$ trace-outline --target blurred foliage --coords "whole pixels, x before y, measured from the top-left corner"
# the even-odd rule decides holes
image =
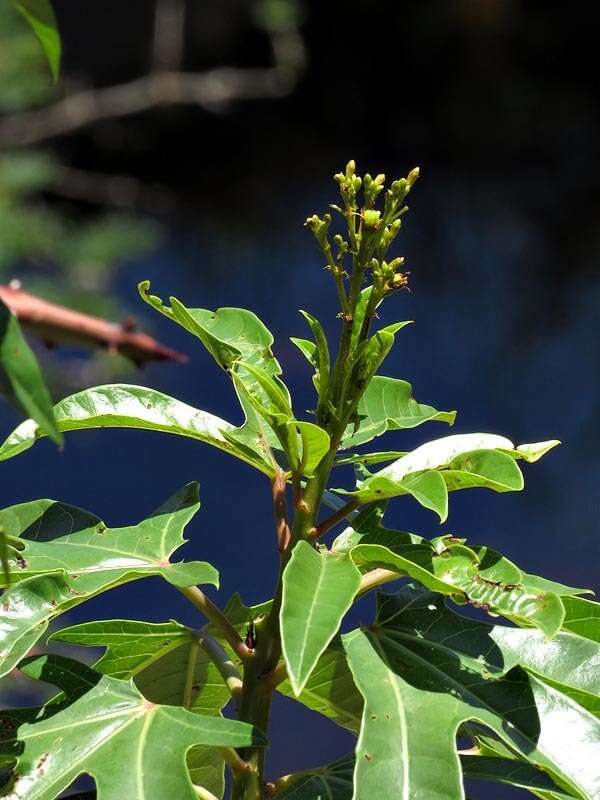
[[[59,196],[61,179],[65,166],[53,152],[31,149],[26,151],[0,150],[0,284],[17,277],[27,290],[81,311],[119,320],[124,314],[123,305],[112,289],[116,272],[122,264],[154,247],[158,239],[158,227],[153,221],[129,214],[81,207]],[[0,113],[11,114],[37,107],[51,101],[58,91],[51,85],[44,55],[26,22],[9,5],[0,17]],[[111,360],[101,353],[91,357],[99,364],[103,375]],[[122,375],[123,362],[120,358],[114,365]]]

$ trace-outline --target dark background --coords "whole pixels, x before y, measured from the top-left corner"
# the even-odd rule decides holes
[[[597,57],[600,35],[592,4],[506,0],[368,1],[304,3],[299,28],[307,59],[297,85],[286,97],[243,101],[218,110],[178,104],[98,123],[43,143],[74,167],[105,174],[127,174],[168,200],[160,207],[135,209],[163,227],[160,246],[119,270],[112,288],[148,331],[191,356],[189,365],[157,365],[130,376],[130,382],[150,385],[235,422],[241,420],[229,382],[195,340],[136,302],[136,282],[149,277],[158,295],[173,294],[192,307],[245,306],[257,312],[276,336],[275,351],[295,396],[297,413],[312,406],[309,371],[287,337],[307,335],[297,307],[314,312],[335,336],[335,292],[303,220],[336,200],[331,176],[353,157],[359,170],[399,177],[418,164],[421,170],[397,250],[405,256],[413,290],[388,301],[384,320],[413,319],[418,323],[402,332],[383,372],[412,381],[418,400],[460,412],[453,432],[485,431],[503,433],[517,443],[559,438],[565,444],[526,472],[527,494],[459,493],[452,496],[449,520],[440,529],[433,516],[406,499],[392,503],[387,524],[431,536],[447,531],[497,547],[526,570],[598,591],[597,455],[600,442],[598,365],[600,166]],[[200,480],[203,508],[190,527],[186,556],[211,561],[221,571],[220,603],[237,589],[249,603],[271,595],[276,561],[268,482],[248,467],[191,441],[131,431],[96,431],[68,435],[64,454],[47,441],[2,467],[2,504],[49,496],[88,508],[114,526],[135,523],[189,479]],[[149,0],[55,1],[64,47],[63,92],[76,82],[101,87],[132,80],[149,70],[155,4]],[[238,0],[188,1],[182,68],[200,71],[224,64],[244,68],[270,65],[269,40],[252,4]],[[349,736],[284,699],[276,705],[269,771],[273,776],[328,761],[348,751]],[[195,613],[154,578],[102,596],[70,614],[69,622],[107,616],[193,621]],[[383,447],[406,449],[448,432],[441,425],[388,435]],[[524,793],[489,785],[472,787],[473,798],[515,798]],[[73,215],[94,216],[96,203],[70,203]],[[2,431],[10,431],[14,415],[1,407]],[[367,616],[364,607],[350,622]]]

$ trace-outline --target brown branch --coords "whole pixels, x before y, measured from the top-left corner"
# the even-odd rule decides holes
[[[196,73],[167,69],[162,69],[126,83],[110,87],[77,91],[46,107],[9,116],[0,121],[0,146],[19,147],[32,145],[74,132],[84,127],[102,120],[128,116],[163,106],[186,104],[196,105],[211,113],[221,113],[237,101],[286,97],[296,86],[304,68],[306,58],[303,42],[297,31],[289,30],[272,34],[271,41],[275,66],[263,68],[242,68],[222,67]]]
[[[146,334],[132,332],[130,323],[116,324],[97,317],[72,310],[22,291],[18,286],[10,286],[0,285],[0,298],[24,326],[50,346],[67,343],[93,348],[98,347],[106,349],[110,352],[119,353],[129,358],[138,365],[154,360],[172,360],[182,363],[187,361],[187,356],[165,346]]]
[[[278,469],[273,480],[273,504],[275,517],[276,531],[279,552],[282,553],[286,552],[290,544],[291,536],[287,514],[286,481],[285,473]]]
[[[310,542],[315,542],[325,533],[337,524],[342,521],[353,511],[359,506],[359,501],[355,500],[351,500],[336,512],[316,527],[312,529],[312,532],[309,538]]]

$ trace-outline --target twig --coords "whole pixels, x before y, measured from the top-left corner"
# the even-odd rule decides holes
[[[217,748],[234,773],[243,773],[248,772],[251,768],[247,762],[243,760],[234,748],[226,747],[219,747]]]
[[[152,360],[172,360],[182,363],[187,361],[187,356],[164,346],[146,334],[132,332],[127,324],[115,324],[94,316],[75,311],[22,291],[18,286],[0,286],[0,298],[25,327],[47,344],[69,343],[89,347],[102,347],[111,352],[119,352],[139,365]]]
[[[223,636],[238,657],[242,660],[246,659],[252,654],[237,631],[219,608],[196,586],[190,587],[177,587],[182,594],[195,606],[203,613],[206,618],[220,630]]]
[[[198,643],[205,651],[218,670],[220,674],[227,686],[234,701],[237,707],[239,701],[243,684],[240,674],[219,643],[214,638],[204,631],[198,632]]]
[[[272,482],[273,492],[273,502],[278,548],[280,553],[286,552],[290,544],[291,536],[287,514],[286,483],[285,471],[278,469]]]
[[[337,524],[342,521],[353,511],[359,506],[359,501],[354,499],[347,503],[335,513],[325,520],[319,525],[315,527],[309,537],[309,541],[314,542],[318,540],[321,536]]]
[[[221,113],[237,101],[285,97],[293,91],[303,71],[306,59],[304,45],[298,32],[293,29],[274,33],[270,36],[275,66],[263,68],[243,68],[221,67],[197,73],[163,69],[132,81],[111,87],[78,91],[46,107],[6,117],[0,123],[0,146],[21,147],[32,145],[74,132],[84,127],[106,119],[120,118],[163,106],[182,104],[196,105],[212,113]]]

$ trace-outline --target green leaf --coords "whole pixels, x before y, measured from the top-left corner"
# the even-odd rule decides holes
[[[271,375],[281,375],[281,369],[272,352],[273,336],[267,328],[255,314],[245,309],[233,308],[222,308],[212,311],[205,309],[189,309],[174,297],[170,297],[170,306],[166,306],[158,296],[150,294],[150,281],[145,281],[139,284],[139,291],[142,299],[161,313],[200,339],[219,366],[230,372],[237,363],[242,361]],[[241,376],[251,384],[251,378],[241,370]]]
[[[138,688],[148,700],[165,705],[185,705],[190,711],[216,717],[230,699],[229,692],[216,668],[198,643],[198,633],[174,621],[156,624],[126,620],[110,620],[85,623],[57,631],[50,638],[81,646],[106,647],[106,652],[94,666],[96,672],[123,680],[132,678]],[[221,798],[224,791],[224,759],[217,749],[204,747],[194,747],[188,754],[187,760],[192,782],[202,786]],[[186,679],[190,667],[193,671],[191,696],[186,697]]]
[[[295,779],[292,775],[290,784],[277,793],[277,799],[282,800],[349,800],[352,796],[354,760],[354,756],[347,756],[331,764],[301,773]]]
[[[268,457],[265,445],[255,435],[253,443],[248,439],[243,446],[233,443],[232,438],[236,433],[242,430],[207,412],[202,411],[152,389],[124,384],[112,384],[82,391],[64,399],[56,405],[54,411],[59,431],[67,431],[111,427],[160,431],[198,440],[230,453],[268,475],[274,474],[274,468]],[[28,420],[15,429],[0,447],[0,460],[8,459],[30,448],[45,432],[32,420]]]
[[[17,319],[0,299],[0,391],[11,404],[28,417],[32,417],[44,434],[49,436],[61,446],[63,439],[58,429],[52,410],[52,401],[36,359],[23,336]]]
[[[358,409],[359,425],[356,431],[352,425],[347,428],[341,446],[343,450],[363,444],[384,433],[388,430],[396,430],[413,428],[427,421],[439,421],[453,425],[457,412],[441,412],[430,406],[419,404],[413,397],[411,384],[405,381],[376,375],[368,385],[359,403]]]
[[[12,0],[14,6],[30,24],[41,45],[48,62],[55,83],[58,79],[61,55],[61,43],[55,15],[51,3],[47,0]]]
[[[406,451],[383,451],[363,454],[358,453],[349,455],[342,455],[337,457],[333,466],[339,466],[359,464],[362,465],[376,464],[390,461],[394,461],[406,455]]]
[[[355,774],[355,797],[410,798],[423,796],[431,800],[450,800],[464,798],[455,739],[459,725],[473,719],[489,728],[522,757],[542,769],[549,770],[575,792],[590,800],[600,792],[600,778],[594,756],[600,742],[600,722],[562,693],[513,663],[515,656],[494,636],[496,628],[451,614],[437,596],[407,588],[396,595],[379,595],[377,621],[370,629],[357,630],[342,637],[354,679],[365,700],[362,728],[357,747],[357,764]],[[553,643],[539,641],[550,657]],[[569,747],[557,732],[568,730]]]
[[[2,596],[3,612],[0,624],[0,674],[8,673],[43,634],[51,620],[65,611],[106,590],[143,577],[159,575],[175,585],[190,585],[198,583],[218,584],[217,571],[206,562],[191,562],[187,564],[171,564],[168,557],[183,543],[182,530],[199,506],[197,484],[189,484],[167,501],[147,519],[135,526],[109,530],[99,519],[72,507],[50,501],[40,501],[13,507],[14,532],[26,548],[20,553],[26,564],[18,569],[33,576],[20,581],[6,590]],[[62,570],[53,574],[34,574],[51,569]],[[76,528],[70,528],[72,518]]]
[[[156,624],[127,620],[110,620],[84,623],[57,631],[50,638],[82,646],[105,647],[106,651],[93,668],[102,674],[121,679],[133,678],[140,691],[153,702],[169,705],[183,705],[185,699],[185,684],[188,667],[193,670],[192,692],[188,706],[189,710],[211,715],[217,715],[230,699],[229,692],[218,671],[199,644],[198,633],[174,621]]]
[[[315,362],[315,366],[317,370],[316,381],[316,385],[320,400],[325,403],[327,397],[331,365],[329,349],[327,339],[325,333],[319,320],[306,311],[300,310],[300,313],[307,322],[315,338],[316,347],[311,357]],[[309,351],[300,349],[306,355]],[[296,339],[295,343],[301,341]]]
[[[344,615],[351,605],[360,585],[360,573],[348,555],[316,551],[307,541],[298,541],[283,574],[282,605],[280,615],[282,648],[288,670],[288,674],[295,693],[300,694],[319,658],[337,631]]]
[[[303,474],[309,477],[313,475],[316,468],[319,464],[324,456],[329,452],[330,444],[330,438],[326,431],[315,424],[303,421],[296,421],[295,426],[300,436],[301,442],[301,461]]]
[[[288,679],[277,686],[277,691],[296,700],[308,708],[330,719],[338,725],[354,733],[359,733],[363,707],[363,699],[355,685],[346,657],[336,638],[319,658],[308,679],[301,694],[297,697]]]
[[[600,603],[577,597],[564,597],[563,602],[565,609],[565,618],[563,624],[563,629],[573,632],[581,636],[600,643]]]
[[[536,460],[559,442],[555,441],[514,447],[510,440],[494,434],[467,434],[446,437],[426,443],[358,483],[358,487],[355,491],[334,490],[357,498],[362,504],[410,493],[423,505],[436,511],[443,522],[447,516],[447,497],[445,501],[439,483],[434,484],[429,477],[437,472],[449,491],[473,487],[484,487],[499,492],[520,490],[523,486],[522,475],[515,461],[519,459]],[[417,481],[417,493],[413,490]]]
[[[197,583],[219,584],[216,570],[206,562],[170,563],[169,559],[173,552],[185,542],[181,532],[200,508],[197,483],[190,483],[170,498],[147,519],[136,525],[123,528],[110,529],[98,518],[80,509],[52,500],[32,501],[0,511],[0,524],[11,530],[13,542],[20,541],[18,556],[14,561],[15,580],[24,580],[33,576],[54,572],[67,572],[75,581],[107,575],[112,578],[122,573],[147,573],[160,576],[177,586],[188,586]]]
[[[234,720],[193,714],[182,708],[151,703],[132,685],[103,675],[94,688],[63,710],[49,718],[30,724],[23,724],[2,743],[3,751],[20,752],[17,766],[18,780],[11,796],[23,796],[24,787],[35,785],[35,794],[29,791],[26,796],[42,800],[53,800],[81,774],[89,774],[95,781],[98,793],[105,800],[121,800],[125,797],[161,800],[167,797],[197,799],[185,763],[185,755],[196,745],[240,747],[265,745],[264,736],[251,726]]]
[[[572,800],[573,796],[562,791],[547,774],[537,769],[530,764],[516,759],[509,759],[490,756],[481,756],[461,755],[460,760],[462,771],[465,778],[487,781],[533,790],[552,791],[557,800]]]

